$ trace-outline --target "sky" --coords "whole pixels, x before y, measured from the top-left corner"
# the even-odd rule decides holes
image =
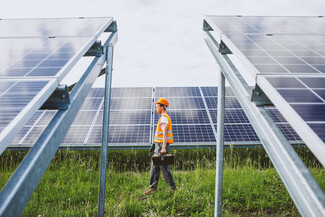
[[[284,16],[295,15],[325,15],[325,0],[210,0],[64,0],[45,0],[12,0],[0,2],[0,18],[25,18],[56,17],[76,17],[113,16],[117,21],[119,38],[115,47],[114,58],[113,87],[137,87],[170,86],[216,86],[218,81],[218,67],[212,55],[203,40],[204,34],[202,27],[204,15],[280,15]],[[103,86],[105,80],[101,78],[96,82],[95,86]]]

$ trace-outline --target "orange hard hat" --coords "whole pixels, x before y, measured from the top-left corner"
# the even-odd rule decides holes
[[[160,104],[164,105],[168,107],[169,105],[169,101],[165,98],[161,98],[154,104]]]

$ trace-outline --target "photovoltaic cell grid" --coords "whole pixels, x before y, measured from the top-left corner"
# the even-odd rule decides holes
[[[78,54],[85,45],[91,41],[89,37],[78,38],[70,37],[68,38],[0,38],[0,45],[2,49],[0,51],[0,77],[26,77],[45,76],[50,77],[57,76],[60,71],[71,59],[73,57]]]
[[[152,104],[152,88],[112,88],[111,96],[110,115],[109,140],[109,144],[126,144],[130,143],[137,144],[143,143],[148,144],[150,143],[151,112]],[[63,142],[64,145],[81,145],[85,144],[90,145],[97,145],[101,144],[102,134],[103,115],[104,103],[104,88],[93,88],[86,99],[81,109],[78,113]]]
[[[325,132],[324,111],[325,106],[324,95],[325,83],[323,81],[325,77],[325,17],[240,17],[208,16],[206,21],[221,35],[219,39],[223,40],[233,53],[243,61],[244,65],[248,66],[248,71],[254,76],[258,75],[257,80],[257,84],[261,81],[260,76],[266,77],[277,93],[268,97],[275,102],[280,95],[289,105],[275,105],[278,106],[286,106],[295,110],[298,116],[303,119],[310,128],[325,142],[324,130]],[[259,85],[263,89],[265,84]]]
[[[263,35],[228,35],[228,37],[245,56],[252,65],[257,69],[258,73],[263,74],[316,74],[325,73],[325,35],[321,36],[317,35],[300,36],[302,35],[294,36],[283,36],[273,35],[269,36]]]
[[[19,131],[24,126],[19,126],[20,122],[24,121],[29,112],[33,112],[33,109],[37,110],[39,108],[35,108],[36,101],[40,103],[44,102],[47,99],[41,96],[44,95],[50,95],[52,91],[56,88],[55,84],[53,80],[46,79],[42,80],[20,80],[4,79],[0,79],[0,143],[0,153],[9,145],[7,141],[8,136],[13,139],[14,138],[13,131]]]
[[[108,26],[112,22],[112,18],[91,18],[89,19],[71,18],[65,19],[4,19],[0,20],[0,84],[1,88],[0,93],[1,100],[0,119],[0,153],[7,147],[17,133],[54,91],[60,81],[73,66],[84,54],[90,47],[97,38]],[[26,132],[30,135],[38,135],[44,128],[33,126]],[[21,139],[27,140],[28,136]],[[34,142],[34,140],[29,140],[29,142]],[[13,85],[11,81],[15,81]]]
[[[216,108],[202,109],[168,109],[168,113],[172,119],[173,125],[174,139],[175,143],[212,143],[217,142],[212,128],[216,129],[217,112]],[[104,88],[93,88],[89,94],[65,138],[62,145],[66,146],[81,145],[101,145],[103,113],[102,109]],[[130,110],[119,106],[120,110],[111,110],[110,120],[109,143],[114,144],[129,144],[142,143],[149,144],[151,122],[153,125],[154,131],[159,117],[155,113],[153,123],[151,119],[152,110],[144,109]],[[231,108],[225,110],[225,141],[230,142],[249,142],[258,143],[258,138],[255,132],[241,108]],[[55,114],[56,111],[48,110],[38,112],[23,129],[13,142],[13,145],[32,145],[37,139]],[[293,129],[289,126],[279,112],[273,107],[266,108],[290,141],[301,141]],[[130,98],[128,94],[133,94],[132,88],[113,88],[111,93],[115,92],[117,97],[111,97],[116,100]],[[214,87],[201,87],[202,93],[206,90],[212,91],[216,94],[210,94],[203,99],[216,98],[217,89]],[[226,88],[227,97],[233,98],[233,93],[230,88]],[[145,91],[144,89],[138,89],[139,92],[150,92],[152,88]],[[208,115],[208,111],[212,120],[212,126]],[[180,98],[177,95],[176,99]],[[151,101],[153,99],[148,97]]]
[[[314,131],[325,142],[325,137],[324,133],[325,129],[325,94],[324,96],[325,88],[325,77],[301,77],[297,76],[293,77],[275,77],[269,76],[265,78],[273,87],[288,103],[298,114]]]
[[[207,16],[220,31],[227,35],[234,34],[299,34],[325,34],[324,24],[325,18],[323,17],[291,17],[287,16],[283,17],[274,17],[252,16]]]
[[[225,131],[224,136],[225,141],[229,142],[248,141],[259,141],[258,137],[250,122],[241,106],[230,87],[225,87],[225,112],[224,117]],[[301,141],[300,137],[297,134],[290,126],[282,115],[273,107],[268,107],[267,110],[272,118],[276,123],[289,141]],[[217,87],[202,87],[202,91],[209,110],[210,115],[212,120],[215,125],[215,129],[217,129],[217,97]],[[285,127],[283,127],[285,123]]]

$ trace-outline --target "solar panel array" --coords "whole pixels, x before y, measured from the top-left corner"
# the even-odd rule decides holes
[[[112,22],[112,18],[67,18],[63,19],[0,19],[0,100],[1,104],[0,113],[0,155],[22,128],[29,135],[38,135],[45,128],[42,126],[33,126],[28,125],[24,126],[27,122],[50,96],[55,90],[59,83],[80,58],[84,55],[93,44],[99,36]],[[18,136],[22,136],[21,139],[30,143],[34,142],[20,132]]]
[[[279,103],[275,106],[283,106],[282,112],[283,114],[291,108],[295,111],[298,119],[302,119],[305,123],[306,128],[310,127],[323,142],[325,142],[325,95],[325,21],[325,17],[254,17],[208,16],[207,21],[215,31],[221,33],[219,40],[223,41],[231,51],[235,55],[240,59],[254,78],[257,77],[257,84],[263,89],[274,89],[268,92],[271,101],[278,102],[279,97],[288,104]]]
[[[164,96],[170,101],[170,107],[167,111],[172,120],[173,126],[174,140],[175,144],[187,144],[191,145],[208,144],[215,145],[216,141],[217,107],[217,87],[162,87],[152,88],[112,88],[111,99],[110,124],[109,133],[109,145],[121,146],[148,145],[153,141],[153,136],[159,117],[155,112],[154,99]],[[101,146],[103,113],[103,104],[104,88],[93,88],[86,99],[69,130],[61,146],[72,147]],[[226,92],[225,129],[225,141],[229,144],[260,144],[259,140],[253,128],[230,88],[226,88]],[[12,143],[11,147],[28,147],[32,146],[55,114],[54,110],[46,110],[37,112],[35,115],[23,129]],[[288,139],[293,143],[300,143],[301,140],[277,110],[273,107],[269,107],[268,110],[271,116],[277,123]],[[206,102],[213,98],[213,103],[208,107]],[[198,104],[193,104],[188,102],[195,102]]]

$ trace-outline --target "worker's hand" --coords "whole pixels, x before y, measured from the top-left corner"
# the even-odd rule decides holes
[[[161,155],[165,155],[166,153],[166,148],[162,148],[162,149],[160,153]]]

